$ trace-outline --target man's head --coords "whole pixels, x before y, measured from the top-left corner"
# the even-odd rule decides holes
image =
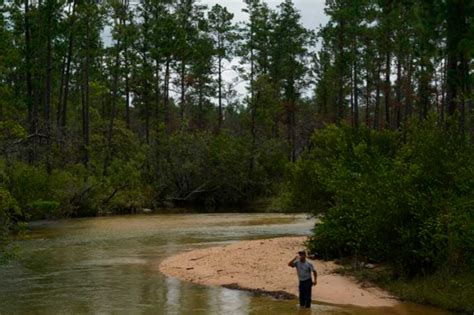
[[[304,262],[306,259],[306,252],[304,251],[299,251],[298,253],[300,260],[300,261]]]

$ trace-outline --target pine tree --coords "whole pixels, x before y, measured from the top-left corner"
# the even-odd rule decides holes
[[[288,156],[292,162],[296,159],[296,116],[298,101],[301,95],[301,91],[307,84],[306,75],[309,69],[306,65],[308,62],[309,52],[308,48],[312,43],[312,34],[301,23],[301,16],[291,0],[285,0],[278,8],[278,12],[275,18],[275,26],[273,35],[274,43],[273,67],[278,68],[280,73],[277,83],[281,90],[286,118],[287,140],[290,151]]]
[[[223,70],[224,72],[223,64],[224,60],[228,62],[232,59],[234,51],[234,45],[237,38],[236,29],[232,22],[234,15],[226,10],[228,9],[218,4],[212,7],[212,8],[208,14],[209,28],[210,33],[216,52],[217,65],[218,105],[218,123],[217,130],[220,131],[222,127],[223,119]]]

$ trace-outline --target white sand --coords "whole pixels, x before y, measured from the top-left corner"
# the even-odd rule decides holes
[[[242,241],[230,245],[186,252],[166,259],[159,266],[160,271],[168,276],[203,285],[231,286],[254,290],[261,290],[269,293],[282,291],[294,295],[298,295],[298,282],[295,270],[286,264],[294,257],[306,239],[305,237],[285,237],[273,239],[252,241]],[[312,300],[328,303],[342,305],[352,305],[364,307],[388,307],[396,305],[398,301],[388,293],[376,287],[363,287],[352,278],[340,275],[334,272],[337,267],[333,262],[315,261],[310,260],[316,267],[318,274],[318,284],[313,289]]]

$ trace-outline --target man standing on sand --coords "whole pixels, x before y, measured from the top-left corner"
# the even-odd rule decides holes
[[[317,283],[317,273],[314,267],[310,262],[306,260],[306,251],[300,251],[296,257],[291,260],[287,265],[293,268],[296,268],[299,281],[299,294],[300,306],[303,308],[311,308],[312,286],[315,286]],[[314,281],[312,281],[312,273],[314,276]]]

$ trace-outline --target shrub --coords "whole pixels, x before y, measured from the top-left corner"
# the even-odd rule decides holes
[[[241,204],[263,195],[270,194],[275,191],[275,180],[280,181],[286,164],[285,150],[277,141],[267,141],[261,144],[252,159],[252,150],[251,141],[245,138],[237,137],[223,133],[217,136],[205,132],[192,134],[183,132],[160,139],[159,143],[153,149],[154,156],[149,160],[154,162],[151,166],[151,175],[150,181],[156,189],[158,198],[180,200],[200,204],[212,209],[221,206]]]
[[[57,213],[60,203],[56,201],[48,201],[38,200],[29,204],[28,207],[29,213],[32,219],[46,218],[46,219],[58,217],[58,213]]]
[[[0,263],[6,254],[6,250],[9,233],[16,228],[16,224],[18,219],[22,214],[17,202],[7,190],[3,188],[0,188]]]
[[[449,267],[454,270],[473,267],[474,201],[474,163],[470,157],[474,151],[471,145],[456,133],[437,126],[436,119],[432,118],[423,124],[413,124],[403,133],[330,126],[314,135],[311,147],[290,170],[287,179],[289,205],[308,208],[315,214],[323,214],[321,224],[317,224],[309,244],[310,249],[325,257],[352,257],[365,260],[390,262],[399,274],[415,275],[421,273],[429,273],[441,268]]]

